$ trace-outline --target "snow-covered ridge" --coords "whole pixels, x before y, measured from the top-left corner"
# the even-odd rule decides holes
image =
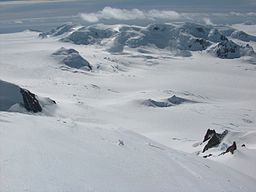
[[[252,47],[248,44],[244,45],[246,46],[240,45],[239,45],[230,40],[226,40],[218,43],[214,45],[208,49],[208,52],[220,58],[224,59],[228,59],[239,58],[243,56],[251,56],[255,55],[255,53]]]
[[[52,56],[60,60],[60,63],[62,63],[71,68],[83,69],[89,71],[93,68],[92,67],[89,62],[82,57],[79,53],[79,52],[74,49],[67,49],[63,47],[62,47],[56,51],[52,54]]]
[[[39,97],[33,93],[14,84],[0,80],[0,111],[13,111],[24,112],[26,111],[35,113],[43,111],[43,107],[47,105],[57,104],[56,103],[55,101],[48,98],[43,98]]]
[[[45,33],[41,33],[39,36],[43,37],[52,36],[60,36],[60,41],[73,43],[79,45],[89,45],[96,44],[104,46],[109,52],[122,52],[125,47],[134,48],[145,46],[152,46],[161,49],[188,51],[202,51],[207,49],[210,47],[218,46],[219,51],[211,51],[212,49],[208,52],[226,52],[226,55],[214,53],[217,57],[225,59],[236,58],[243,56],[252,55],[254,52],[253,48],[249,45],[247,45],[245,50],[243,46],[237,44],[229,40],[231,38],[247,42],[256,40],[256,37],[246,34],[245,32],[239,31],[229,27],[217,27],[192,23],[175,23],[171,24],[151,24],[145,27],[125,25],[107,25],[99,24],[86,27],[76,27],[70,24],[64,25]],[[231,47],[235,47],[231,49],[226,49],[226,47]]]

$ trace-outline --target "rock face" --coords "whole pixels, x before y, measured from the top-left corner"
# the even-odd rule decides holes
[[[38,96],[31,92],[14,84],[0,80],[0,111],[13,111],[20,112],[21,108],[26,110],[26,111],[35,113],[40,112],[42,112],[43,108],[45,105],[49,105],[56,104],[56,102],[55,101],[48,98],[39,98]]]
[[[24,107],[25,107],[27,111],[37,113],[37,112],[41,112],[42,111],[42,107],[41,107],[37,98],[36,99],[36,95],[27,90],[20,88],[20,91],[22,95],[23,99]]]
[[[204,148],[203,147],[203,152],[204,152],[209,149],[213,147],[214,147],[218,146],[226,135],[227,135],[228,131],[226,130],[222,133],[216,133],[216,131],[214,130],[208,129],[204,137],[203,143],[204,142],[208,141]]]
[[[81,56],[80,56],[79,52],[74,49],[67,49],[63,47],[61,48],[52,54],[54,57],[58,58],[61,62],[62,63],[69,67],[79,69],[83,69],[88,71],[92,70],[92,67],[88,61],[86,60]]]
[[[209,48],[208,52],[211,53],[216,56],[223,59],[229,59],[238,58],[242,56],[253,56],[251,55],[255,54],[253,48],[247,44],[246,46],[241,46],[237,44],[230,40],[225,40],[227,41],[223,41]]]
[[[236,142],[234,141],[232,145],[227,148],[225,152],[224,152],[219,155],[223,155],[229,152],[232,154],[234,154],[234,152],[237,148]]]

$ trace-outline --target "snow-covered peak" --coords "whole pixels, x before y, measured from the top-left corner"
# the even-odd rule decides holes
[[[50,30],[52,31],[47,32],[43,32],[39,34],[39,37],[44,38],[48,37],[49,36],[59,36],[70,32],[74,30],[75,30],[76,25],[70,24],[64,24],[60,26],[57,27],[57,28]]]
[[[220,54],[215,54],[220,58],[237,58],[248,54],[249,50],[246,50],[240,46],[241,48],[228,40],[228,38],[233,38],[245,41],[255,41],[255,37],[229,27],[211,26],[194,23],[190,23],[176,23],[172,24],[168,23],[162,24],[151,24],[144,27],[140,26],[118,25],[110,25],[98,24],[85,27],[78,27],[76,28],[72,25],[64,25],[44,34],[50,34],[53,36],[60,36],[60,41],[72,43],[79,45],[92,45],[96,44],[101,46],[110,52],[123,52],[126,47],[132,48],[145,47],[153,47],[159,49],[190,51],[201,51],[205,50],[211,46],[216,47],[217,45]],[[229,51],[230,53],[225,56],[220,56]]]
[[[237,44],[230,40],[226,40],[216,44],[208,49],[208,52],[220,58],[225,59],[229,59],[238,58],[242,56],[251,56],[255,54],[253,48],[247,44],[246,46],[242,46]]]
[[[69,67],[73,68],[82,69],[90,71],[92,68],[92,67],[89,62],[82,57],[79,53],[79,52],[74,49],[67,49],[63,47],[61,47],[61,48],[52,54],[55,58],[59,59],[61,63],[62,63]]]

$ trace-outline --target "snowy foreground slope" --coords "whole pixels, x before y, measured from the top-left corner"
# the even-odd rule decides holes
[[[241,174],[222,165],[175,151],[165,147],[143,137],[128,131],[115,130],[110,128],[101,128],[95,123],[83,123],[75,122],[70,119],[65,119],[39,116],[33,117],[26,115],[1,113],[1,176],[0,187],[1,191],[82,191],[181,191],[253,191],[255,184],[255,180],[247,176]],[[124,145],[119,145],[119,140],[123,141]]]
[[[1,85],[15,86],[15,92],[10,91],[10,96],[14,96],[14,104],[19,104],[19,110],[0,109],[0,192],[22,191],[137,191],[254,191],[256,186],[256,129],[256,115],[255,54],[242,54],[236,59],[222,59],[208,51],[219,42],[208,39],[208,34],[204,37],[198,37],[192,32],[183,31],[180,40],[185,36],[191,39],[202,38],[211,43],[201,50],[182,49],[178,46],[170,50],[169,44],[164,47],[158,46],[152,42],[138,41],[144,43],[137,46],[130,46],[124,37],[139,39],[152,35],[145,31],[145,27],[121,26],[125,33],[116,33],[100,40],[89,36],[93,43],[81,44],[62,40],[71,36],[73,29],[57,35],[46,34],[47,38],[42,38],[38,32],[25,31],[18,33],[0,35],[0,78]],[[43,108],[42,112],[34,113],[21,109],[23,105],[18,88],[28,90],[41,98],[52,98],[57,105]],[[228,129],[228,133],[219,146],[202,153],[204,133],[210,128],[222,132]],[[255,51],[256,45],[253,39],[248,42],[226,34],[226,39],[238,45],[239,50],[248,44]],[[229,153],[219,156],[235,139],[238,148],[233,155]],[[9,93],[1,90],[0,102],[4,102]],[[105,26],[111,31],[115,31],[118,26]],[[110,46],[122,44],[114,50]],[[204,160],[203,155],[213,154]],[[75,26],[74,31],[79,30],[80,26]],[[180,42],[175,42],[175,47]],[[256,34],[250,33],[252,37]]]

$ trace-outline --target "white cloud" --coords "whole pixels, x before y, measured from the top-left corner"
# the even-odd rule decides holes
[[[146,10],[132,9],[121,9],[109,7],[105,7],[104,9],[95,13],[82,13],[80,14],[81,18],[88,22],[97,22],[100,20],[112,20],[110,19],[119,20],[146,20],[144,19],[151,20],[163,19],[170,20],[176,20],[181,18],[180,14],[174,11],[164,10],[158,10],[154,9],[145,11]]]

